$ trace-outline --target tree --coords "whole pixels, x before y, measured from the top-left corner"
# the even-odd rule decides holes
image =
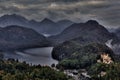
[[[54,68],[55,66],[54,62],[51,66],[52,67]]]

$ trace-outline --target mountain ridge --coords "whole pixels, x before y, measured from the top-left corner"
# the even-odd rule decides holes
[[[42,35],[41,35],[32,29],[28,28],[26,28],[19,26],[11,25],[13,26],[8,26],[4,28],[1,28],[0,31],[0,49],[1,51],[12,50],[23,49],[33,47],[39,47],[37,46],[42,47],[46,46],[47,42],[46,38]]]
[[[112,33],[109,32],[104,26],[100,25],[97,21],[93,20],[90,20],[84,23],[75,23],[71,25],[71,26],[67,28],[61,33],[57,35],[49,37],[49,38],[53,43],[58,44],[56,43],[60,44],[58,43],[63,43],[63,42],[71,40],[77,38],[82,37],[86,39],[91,39],[92,41],[103,42],[105,43],[107,40],[113,39],[115,42],[118,41],[118,37]]]
[[[36,31],[41,34],[47,34],[54,35],[58,34],[63,31],[67,26],[68,28],[68,25],[66,25],[71,23],[69,22],[73,23],[71,21],[67,20],[66,19],[65,25],[63,24],[61,25],[56,22],[53,21],[47,18],[45,18],[41,21],[32,20],[28,20],[28,19],[20,15],[14,14],[10,14],[12,15],[4,15],[0,17],[0,26],[3,27],[10,26],[11,25],[24,26],[25,27],[34,29]],[[55,30],[54,30],[50,28],[55,28]]]

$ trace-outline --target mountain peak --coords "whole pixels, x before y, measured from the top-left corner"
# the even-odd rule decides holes
[[[23,16],[16,14],[7,14],[0,17],[0,26],[3,27],[11,25],[16,25],[23,26],[27,26],[28,24],[28,22],[29,20]]]
[[[40,22],[45,23],[55,23],[53,21],[47,18],[45,18]]]
[[[8,20],[8,21],[12,19],[15,20],[22,20],[26,21],[28,20],[24,17],[20,15],[16,14],[7,14],[2,16],[1,15],[0,20],[4,21],[2,20]]]
[[[99,23],[95,20],[88,20],[86,23],[86,24],[91,25],[99,25]]]

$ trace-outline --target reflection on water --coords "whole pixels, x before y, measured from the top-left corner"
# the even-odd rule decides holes
[[[52,59],[51,54],[53,47],[46,47],[44,48],[38,48],[28,49],[23,52],[21,52],[15,51],[14,53],[6,52],[4,55],[5,58],[11,58],[18,59],[20,61],[26,61],[28,63],[37,64],[46,65],[50,65],[54,63],[57,64],[58,62],[56,60]]]

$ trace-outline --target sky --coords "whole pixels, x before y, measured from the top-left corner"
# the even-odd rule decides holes
[[[48,18],[54,21],[63,20],[61,19],[66,19],[70,20],[74,22],[84,22],[91,19],[97,20],[99,23],[107,27],[108,28],[115,28],[120,27],[120,0],[0,0],[0,16],[2,16],[6,14],[16,14],[21,15],[27,18],[28,19],[34,19],[38,21],[40,21],[45,18]]]

